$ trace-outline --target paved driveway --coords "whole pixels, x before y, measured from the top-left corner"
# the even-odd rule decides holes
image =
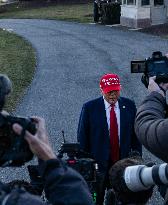
[[[159,50],[166,54],[168,46],[168,41],[160,38],[133,31],[124,30],[116,28],[105,27],[100,25],[90,25],[57,21],[47,20],[0,20],[0,27],[14,30],[12,31],[24,37],[32,43],[37,53],[37,68],[32,83],[17,108],[16,113],[24,116],[39,115],[46,119],[49,132],[54,149],[57,150],[62,140],[61,131],[64,130],[67,141],[72,142],[76,141],[76,133],[78,120],[81,108],[84,102],[100,95],[98,83],[102,74],[110,72],[118,73],[121,77],[121,81],[123,86],[122,95],[134,99],[138,107],[138,105],[145,95],[146,91],[140,80],[140,74],[130,74],[130,61],[134,59],[143,59],[151,55],[153,51]],[[11,172],[9,168],[1,170],[1,175],[4,181],[16,178],[24,178],[25,173],[23,168],[15,169],[11,176]],[[157,197],[151,204],[162,204]],[[146,158],[151,158],[150,154],[146,153]],[[157,159],[152,157],[153,161]]]

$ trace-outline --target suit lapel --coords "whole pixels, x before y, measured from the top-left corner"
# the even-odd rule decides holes
[[[124,142],[124,133],[126,128],[127,118],[127,108],[122,98],[119,98],[118,103],[119,101],[120,115],[120,146],[122,150],[122,146]]]
[[[101,113],[101,118],[100,118],[102,122],[101,121],[101,126],[104,126],[105,134],[106,135],[110,136],[109,135],[108,126],[107,121],[105,108],[104,101],[103,97],[100,98],[100,103],[99,107],[100,111],[99,109],[100,112],[98,113]]]

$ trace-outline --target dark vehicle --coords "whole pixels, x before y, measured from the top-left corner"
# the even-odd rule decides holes
[[[94,22],[99,22],[99,19],[102,15],[102,4],[104,3],[108,3],[112,1],[104,0],[94,0],[94,9],[93,14],[94,18]]]

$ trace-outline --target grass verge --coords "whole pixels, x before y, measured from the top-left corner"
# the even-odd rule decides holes
[[[31,44],[21,37],[18,36],[14,34],[1,29],[0,30],[0,73],[6,74],[12,80],[13,86],[13,91],[9,97],[7,102],[5,108],[8,112],[13,111],[18,101],[23,94],[25,89],[30,83],[32,79],[34,72],[36,64],[35,55],[34,49],[32,48]]]
[[[63,20],[79,22],[83,23],[87,22],[93,22],[93,5],[92,3],[84,4],[70,4],[58,5],[60,4],[54,5],[49,5],[51,4],[43,5],[31,6],[31,4],[23,3],[19,3],[5,9],[5,10],[0,13],[0,18],[20,18],[45,19],[52,19]]]
[[[8,100],[6,104],[5,109],[10,112],[13,111],[18,101],[23,94],[25,89],[31,82],[35,67],[36,64],[35,53],[33,49],[29,43],[24,39],[12,33],[0,29],[0,73],[7,74],[13,83],[13,91]],[[17,18],[48,19],[52,19],[72,21],[80,22],[84,23],[93,21],[92,14],[92,3],[84,4],[70,4],[58,5],[48,4],[42,5],[38,3],[33,5],[31,2],[23,2],[8,6],[0,7],[0,18]]]

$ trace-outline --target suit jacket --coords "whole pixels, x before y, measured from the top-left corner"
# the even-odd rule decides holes
[[[97,161],[101,169],[106,170],[108,166],[109,159],[110,153],[110,140],[108,127],[104,102],[103,97],[101,97],[88,102],[83,105],[79,121],[78,127],[77,138],[80,143],[80,148],[87,152],[91,153],[92,157]],[[132,150],[137,151],[142,155],[142,147],[137,138],[134,131],[134,123],[136,111],[136,107],[134,102],[127,98],[120,97],[118,101],[120,110],[120,159],[127,158]]]

